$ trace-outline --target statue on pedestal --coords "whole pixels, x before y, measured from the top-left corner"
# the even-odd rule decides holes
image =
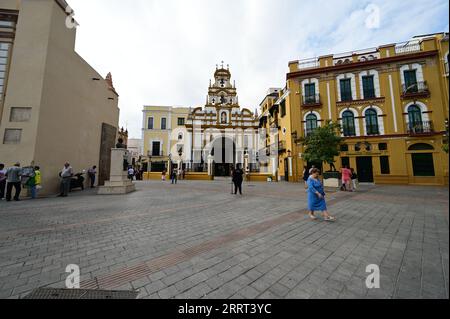
[[[128,171],[129,165],[128,156],[128,152],[126,152],[123,159],[123,171]],[[119,138],[117,143],[116,146],[117,149],[127,149],[127,146],[122,142],[124,142],[122,138]]]

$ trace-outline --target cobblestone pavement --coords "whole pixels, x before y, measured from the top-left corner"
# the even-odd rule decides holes
[[[66,199],[51,198],[15,203],[0,202],[0,298],[21,298],[37,287],[64,287],[67,264],[78,264],[81,270],[82,288],[119,289],[139,289],[141,298],[238,298],[242,299],[273,298],[449,298],[449,249],[448,188],[401,186],[365,186],[357,193],[330,193],[328,197],[330,211],[338,217],[337,223],[310,221],[305,213],[306,195],[302,185],[281,183],[276,184],[256,183],[246,185],[243,197],[230,195],[230,186],[226,181],[206,182],[181,182],[175,186],[156,181],[137,183],[138,191],[126,196],[97,196],[91,191],[75,193]],[[370,264],[380,265],[381,289],[366,289],[366,267]]]

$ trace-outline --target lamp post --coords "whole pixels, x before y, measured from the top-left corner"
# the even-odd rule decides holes
[[[168,168],[169,176],[171,176],[172,172],[172,156],[171,152],[168,156],[169,160]]]

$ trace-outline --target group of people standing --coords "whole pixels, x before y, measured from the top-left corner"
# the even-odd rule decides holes
[[[132,166],[129,166],[127,171],[128,177],[131,181],[136,180],[138,181],[143,180],[144,170],[143,168],[139,169]]]
[[[0,164],[0,200],[12,201],[10,200],[19,201],[23,189],[28,189],[30,198],[35,200],[38,196],[38,192],[42,189],[42,175],[40,167],[38,166],[21,167],[21,163],[15,163],[15,165],[7,169],[4,164]],[[58,197],[67,197],[71,189],[71,184],[74,173],[70,163],[66,162],[59,173],[60,181],[60,192]],[[91,188],[95,187],[97,168],[98,167],[94,166],[88,170],[88,175],[90,179],[90,184]],[[13,196],[13,190],[15,191]]]
[[[342,185],[341,189],[342,191],[346,191],[353,192],[357,190],[358,186],[358,176],[355,170],[354,169],[344,165],[341,170],[342,180]]]
[[[26,167],[22,168],[20,163],[16,163],[13,167],[6,168],[4,164],[0,164],[0,200],[6,199],[8,202],[14,199],[14,201],[20,201],[20,195],[23,188],[28,188],[30,191],[30,195],[32,199],[38,198],[37,197],[38,190],[42,188],[41,183],[41,174],[40,167],[37,166],[33,167]],[[14,197],[12,197],[12,192],[14,188],[15,192]]]
[[[170,172],[169,176],[172,185],[177,184],[179,179],[180,180],[185,179],[185,170],[182,168],[178,168],[174,167]],[[161,179],[163,180],[161,181],[166,181],[167,171],[168,170],[163,170]]]

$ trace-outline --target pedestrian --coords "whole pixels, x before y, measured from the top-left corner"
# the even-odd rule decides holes
[[[128,177],[132,182],[134,179],[135,172],[133,168],[133,167],[130,166],[128,169]]]
[[[42,188],[42,175],[39,166],[35,166],[34,171],[35,169],[35,176],[36,192],[36,196],[37,198],[37,194]]]
[[[5,197],[6,184],[7,178],[6,173],[7,175],[7,171],[4,164],[0,164],[0,201],[4,199]]]
[[[311,171],[311,175],[308,180],[308,207],[309,215],[312,220],[318,220],[314,213],[317,211],[322,211],[323,215],[325,221],[334,222],[336,219],[328,213],[325,197],[326,196],[323,185],[319,178],[320,172],[318,169],[314,169]]]
[[[342,170],[341,168],[342,180],[342,190],[345,191],[352,191],[351,188],[351,178],[352,174],[350,170],[347,166],[343,166]]]
[[[352,173],[351,177],[353,190],[356,191],[359,185],[357,184],[359,184],[358,180],[358,176],[356,172],[352,167],[351,169],[351,173]]]
[[[162,175],[162,181],[165,182],[166,180],[167,171],[165,170],[163,170]]]
[[[238,164],[236,168],[233,172],[233,182],[235,187],[234,194],[235,195],[237,195],[238,189],[241,196],[242,195],[242,191],[243,177],[244,173],[240,166],[240,164]]]
[[[25,186],[30,189],[30,193],[31,199],[36,199],[37,194],[36,187],[36,177],[35,168],[33,168],[33,172],[28,175],[28,178],[24,184],[24,186]]]
[[[88,175],[90,179],[90,185],[91,188],[95,188],[95,184],[97,171],[97,166],[94,166],[88,170]]]
[[[20,163],[16,163],[13,167],[8,169],[6,174],[7,176],[7,184],[6,201],[11,201],[12,193],[12,189],[14,186],[15,190],[15,194],[14,199],[16,201],[20,201],[21,185],[21,181],[22,171]]]
[[[60,178],[61,178],[60,189],[60,195],[57,197],[67,197],[70,189],[71,180],[74,175],[73,172],[73,168],[71,167],[69,162],[66,162],[63,168],[59,174]]]
[[[178,171],[175,167],[172,171],[171,176],[171,180],[172,184],[177,184],[178,178]]]

